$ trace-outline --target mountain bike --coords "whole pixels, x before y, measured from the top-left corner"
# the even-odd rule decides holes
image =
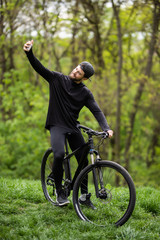
[[[86,143],[74,151],[69,154],[67,139],[66,137],[65,147],[66,151],[63,163],[64,171],[63,184],[63,188],[67,197],[70,196],[72,190],[73,203],[75,210],[80,219],[101,226],[105,226],[108,224],[114,224],[117,226],[122,226],[131,216],[135,206],[136,194],[134,183],[130,175],[124,167],[115,162],[101,159],[98,149],[102,142],[108,137],[108,133],[95,131],[87,127],[81,125],[78,127],[87,134],[88,139]],[[52,166],[54,158],[51,147],[45,153],[42,160],[41,171],[41,178],[42,188],[46,199],[54,205],[57,205],[56,201],[55,186],[54,180],[52,174]],[[81,204],[79,199],[81,195],[81,191],[83,187],[88,189],[88,195],[94,206],[94,209]],[[79,164],[72,178],[71,170],[72,164],[70,164],[70,160],[78,151],[82,151],[83,153]],[[91,163],[87,167],[83,168],[84,159],[90,156]],[[95,148],[93,138],[93,137],[100,138],[98,141],[97,148]]]

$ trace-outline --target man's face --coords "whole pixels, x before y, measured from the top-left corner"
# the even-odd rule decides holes
[[[73,68],[73,70],[69,75],[69,77],[73,80],[77,81],[81,81],[84,77],[84,72],[81,68],[79,64],[74,70]]]

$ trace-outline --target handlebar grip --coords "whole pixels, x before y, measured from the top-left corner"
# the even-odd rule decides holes
[[[94,130],[85,126],[78,124],[78,126],[76,126],[80,129],[82,129],[88,134],[89,134],[97,136],[102,136],[104,138],[108,138],[109,136],[108,132],[103,131],[103,132],[94,131]]]
[[[108,138],[109,137],[109,133],[107,132],[105,132],[105,137],[103,138]]]

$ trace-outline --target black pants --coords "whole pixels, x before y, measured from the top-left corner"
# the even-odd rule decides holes
[[[53,126],[50,128],[51,140],[51,144],[54,155],[54,160],[52,170],[55,182],[57,192],[59,192],[60,191],[62,187],[63,169],[63,161],[65,153],[65,149],[64,148],[66,135],[71,149],[73,151],[77,148],[83,145],[85,142],[81,132],[76,132],[72,130],[67,130],[67,129],[55,126]],[[87,179],[85,179],[83,185],[85,187],[81,188],[82,195],[84,193],[87,193]],[[82,152],[79,151],[76,155],[75,154],[78,164],[80,161]],[[88,165],[88,159],[86,158],[84,163],[84,167]],[[69,132],[71,134],[67,135]]]

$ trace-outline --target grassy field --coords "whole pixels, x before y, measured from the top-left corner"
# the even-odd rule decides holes
[[[11,239],[20,240],[47,240],[52,239],[61,240],[82,240],[80,239],[94,240],[109,239],[118,240],[116,239],[125,240],[139,239],[152,240],[160,239],[160,191],[149,187],[136,188],[137,196],[137,200],[135,209],[133,215],[127,223],[121,227],[117,228],[109,224],[106,228],[102,227],[97,227],[89,223],[83,221],[78,218],[71,202],[68,206],[62,208],[53,206],[48,202],[46,201],[42,192],[40,181],[18,180],[20,179],[14,180],[0,178],[0,240],[13,240]]]

